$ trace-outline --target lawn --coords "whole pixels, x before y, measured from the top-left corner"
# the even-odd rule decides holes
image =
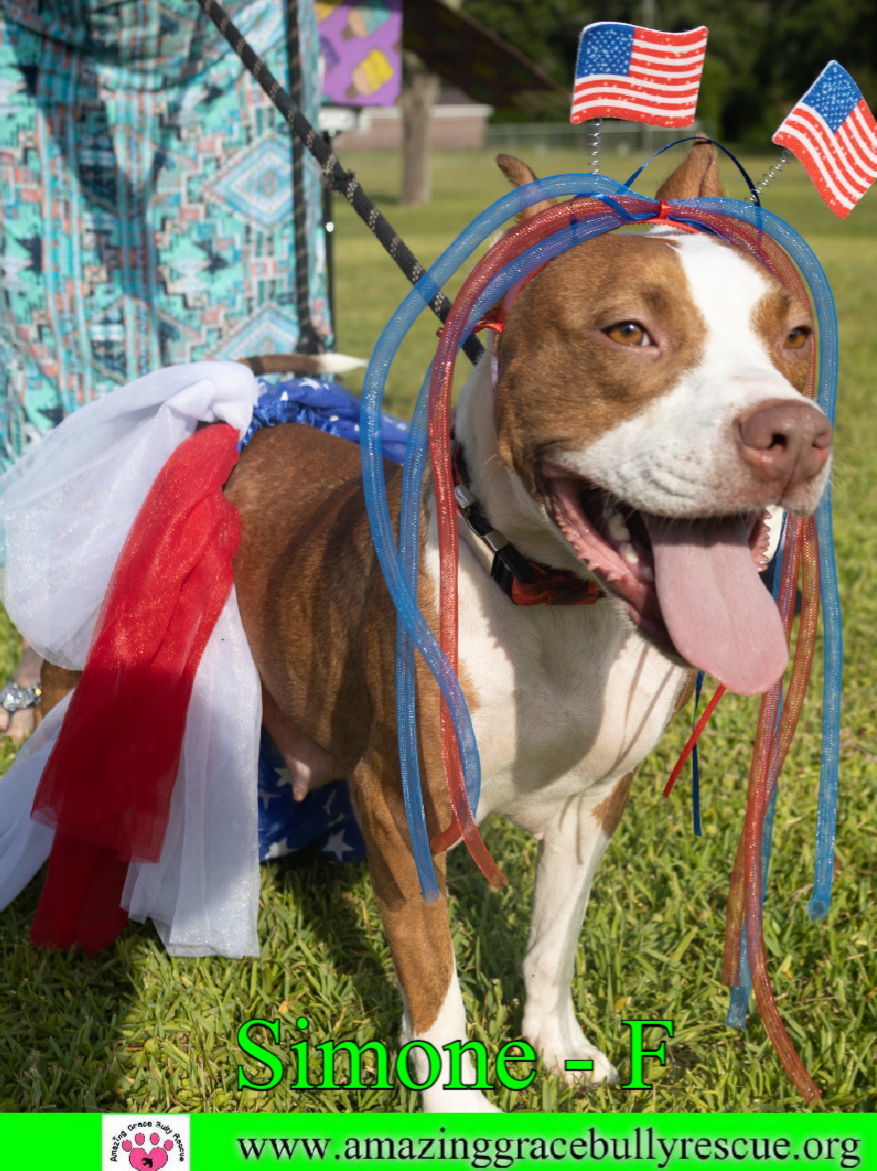
[[[148,927],[130,926],[113,949],[95,959],[34,951],[26,941],[40,880],[0,916],[0,1025],[0,1110],[287,1111],[399,1110],[413,1106],[409,1092],[294,1090],[287,1079],[272,1092],[238,1091],[236,1029],[251,1017],[282,1021],[284,1049],[301,1038],[295,1019],[307,1016],[311,1041],[395,1039],[401,1006],[365,869],[300,858],[263,866],[260,960],[170,959]],[[834,506],[847,647],[835,901],[828,919],[815,925],[805,914],[811,879],[819,755],[818,679],[781,784],[765,928],[773,982],[782,1017],[825,1098],[817,1110],[854,1111],[877,1107],[877,964],[873,942],[873,900],[877,863],[877,724],[873,695],[877,594],[872,583],[877,544],[877,419],[871,388],[877,357],[871,315],[877,294],[877,194],[841,223],[834,219],[794,163],[769,191],[766,203],[807,237],[827,269],[838,299],[842,349]],[[752,701],[725,698],[702,744],[703,837],[693,837],[686,782],[668,802],[659,792],[686,734],[687,715],[639,770],[633,799],[599,874],[582,939],[574,996],[585,1030],[625,1070],[626,1017],[675,1020],[667,1067],[652,1066],[654,1089],[574,1091],[541,1070],[529,1092],[499,1091],[495,1100],[506,1109],[557,1111],[796,1111],[806,1109],[788,1083],[756,1017],[742,1034],[725,1027],[726,991],[719,982],[724,900],[742,814],[755,708]],[[487,842],[511,881],[503,892],[490,891],[460,852],[450,858],[455,944],[473,1035],[494,1052],[520,1031],[522,984],[517,965],[525,936],[536,844],[502,822],[488,826]],[[393,156],[349,159],[367,190],[422,262],[430,263],[471,218],[506,188],[489,156],[462,154],[433,159],[433,202],[423,210],[397,207],[398,165]],[[365,357],[406,290],[405,281],[341,200],[336,198],[338,347]],[[436,322],[424,318],[390,378],[389,406],[405,413],[434,347]],[[529,160],[542,175],[583,166],[581,155],[543,153]],[[5,670],[11,667],[15,636],[4,627]],[[622,179],[633,166],[615,158],[606,169]],[[759,176],[771,160],[750,163]],[[732,178],[729,193],[744,194]]]

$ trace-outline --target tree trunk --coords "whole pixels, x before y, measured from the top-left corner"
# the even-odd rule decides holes
[[[418,58],[406,55],[404,79],[401,100],[403,135],[403,158],[402,187],[400,201],[402,205],[419,206],[428,202],[430,197],[430,183],[428,137],[432,108],[438,96],[439,78],[427,69]]]

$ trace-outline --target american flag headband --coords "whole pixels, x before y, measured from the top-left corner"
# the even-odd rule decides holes
[[[587,123],[591,138],[593,171],[599,171],[600,134],[603,117],[678,129],[694,123],[709,31],[706,26],[675,33],[618,22],[596,22],[582,29],[577,53],[570,119],[573,124]],[[837,61],[831,60],[789,112],[771,139],[785,152],[760,181],[759,187],[766,187],[788,160],[786,150],[797,156],[823,200],[840,218],[848,215],[877,178],[877,122],[855,80]]]
[[[407,817],[422,893],[428,901],[438,896],[420,781],[414,676],[416,653],[420,653],[437,681],[448,715],[460,761],[458,790],[449,785],[456,834],[443,834],[443,845],[461,836],[481,869],[495,880],[498,872],[481,844],[474,823],[481,787],[480,761],[469,711],[456,675],[455,663],[420,611],[417,601],[420,508],[427,449],[431,458],[438,514],[449,518],[455,515],[449,446],[451,385],[457,353],[490,307],[534,271],[579,243],[615,230],[655,222],[711,234],[752,257],[778,279],[811,302],[817,325],[818,362],[811,379],[811,393],[831,421],[834,417],[837,368],[837,330],[833,299],[826,275],[810,247],[790,225],[758,204],[725,197],[663,202],[637,194],[626,185],[600,174],[563,174],[541,179],[514,189],[475,218],[409,292],[378,339],[364,382],[361,415],[361,450],[366,501],[376,553],[397,611],[397,733]],[[564,200],[511,226],[475,266],[460,290],[440,337],[438,349],[415,406],[404,471],[402,505],[397,536],[387,502],[380,429],[383,395],[390,366],[404,337],[438,291],[477,248],[514,216],[549,198]],[[835,580],[830,504],[826,496],[817,513],[822,580],[829,589]],[[841,631],[826,629],[827,645],[839,642]],[[824,770],[836,773],[836,764],[828,759]],[[824,708],[825,720],[835,716]]]
[[[625,222],[604,229],[608,231],[630,226],[662,223],[689,232],[699,231],[727,238],[715,225],[688,219],[683,216],[681,207],[659,200],[652,201],[654,208],[644,216],[606,193],[594,196],[616,210]],[[667,151],[689,142],[712,145],[725,154],[735,165],[749,189],[751,202],[756,206],[761,207],[761,199],[757,188],[744,166],[734,154],[720,143],[701,134],[697,134],[675,140],[656,150],[621,186],[631,194],[633,184],[650,164]],[[506,314],[531,277],[543,266],[538,264],[514,284],[494,310],[481,320],[476,328],[486,328],[502,333]],[[775,275],[774,266],[768,264],[760,249],[749,247],[750,252]],[[493,368],[496,377],[497,360],[494,349]]]
[[[484,322],[478,312],[511,295],[516,295],[533,275],[560,254],[582,242],[613,231],[653,224],[711,235],[744,252],[812,308],[818,325],[820,369],[811,371],[809,392],[833,421],[837,368],[837,330],[833,299],[826,275],[813,251],[792,227],[762,206],[755,185],[739,160],[719,143],[713,143],[735,163],[750,190],[751,201],[714,197],[665,201],[639,195],[631,187],[646,167],[664,152],[687,141],[713,142],[700,135],[678,140],[656,151],[623,185],[601,175],[579,176],[580,190],[564,202],[528,217],[523,223],[509,229],[471,273],[456,300],[452,317],[441,332],[443,337],[467,313],[466,325],[459,331],[460,345]],[[547,190],[574,176],[557,176],[520,187],[520,211],[545,199]],[[477,290],[477,300],[465,295],[470,288]]]

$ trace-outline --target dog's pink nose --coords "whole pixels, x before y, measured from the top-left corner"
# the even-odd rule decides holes
[[[803,400],[773,400],[755,407],[741,415],[737,421],[739,449],[744,460],[762,480],[776,485],[777,494],[789,492],[811,480],[822,471],[830,454],[833,434],[831,425],[822,412],[812,404]]]

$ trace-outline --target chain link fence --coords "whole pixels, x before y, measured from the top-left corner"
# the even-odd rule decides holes
[[[488,148],[502,151],[519,149],[530,155],[549,150],[564,149],[589,151],[591,140],[587,124],[573,125],[567,122],[544,123],[494,123],[487,125],[486,144]],[[601,150],[624,157],[628,155],[644,156],[668,143],[703,130],[701,123],[695,122],[691,127],[676,130],[604,120],[601,127]]]

